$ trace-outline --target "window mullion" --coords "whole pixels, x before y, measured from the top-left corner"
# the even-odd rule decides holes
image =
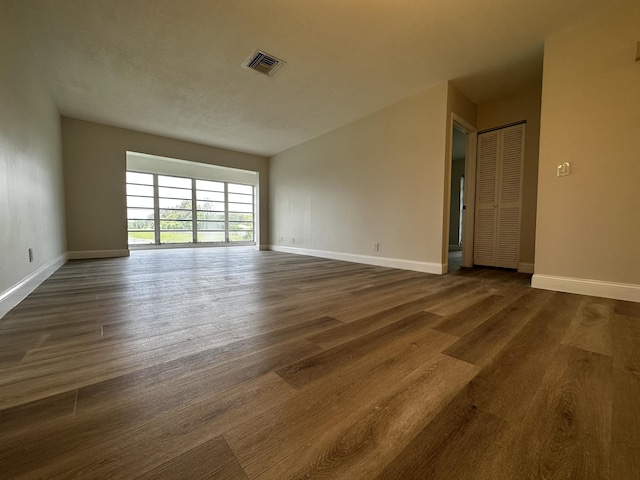
[[[154,228],[155,244],[158,245],[160,244],[160,229],[159,198],[158,175],[153,173],[154,201],[154,217],[155,219],[154,224]]]
[[[193,244],[198,243],[197,234],[197,215],[196,192],[196,182],[195,178],[192,178],[192,226]]]
[[[229,229],[229,215],[228,192],[228,182],[224,182],[224,207],[225,229],[225,240],[228,244],[230,240]]]

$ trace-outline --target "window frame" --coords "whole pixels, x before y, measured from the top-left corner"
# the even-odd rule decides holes
[[[153,184],[153,196],[126,193],[127,213],[127,235],[129,248],[152,248],[176,246],[219,246],[242,245],[256,245],[256,189],[255,185],[170,174],[152,173],[127,168],[126,173],[151,175]],[[142,219],[153,223],[153,229],[129,229],[129,222],[136,219],[129,219],[129,210],[144,209],[140,207],[129,207],[129,197],[136,197],[153,198],[153,219]],[[185,230],[161,229],[162,222],[167,220],[160,217],[161,211],[191,211],[191,229]],[[187,191],[188,187],[169,187],[165,185],[160,185],[160,177],[168,177],[189,180],[191,184],[190,191],[191,195],[190,199],[184,198],[160,197],[160,188],[179,188]],[[161,242],[162,234],[175,231],[181,233],[191,232],[191,242]],[[230,192],[233,195],[245,195],[250,202],[229,202],[229,185],[251,188],[251,193]],[[154,241],[147,243],[130,243],[129,234],[133,232],[153,232]],[[191,209],[174,207],[170,208],[160,208],[160,200],[191,201]],[[217,193],[224,193],[223,201],[217,200],[198,200],[198,192]],[[224,241],[198,241],[199,233],[208,234],[222,233]],[[223,211],[217,210],[202,210],[198,208],[198,202],[204,203],[209,202],[223,205]],[[224,231],[220,229],[198,229],[198,222],[217,223],[224,223]],[[225,220],[199,219],[199,213],[210,212],[218,215],[223,214]],[[246,212],[230,211],[230,204],[251,205],[250,211]],[[217,190],[210,190],[213,186],[202,185],[206,188],[197,188],[199,181],[221,184],[223,191]],[[231,240],[241,232],[251,232],[251,240]],[[235,215],[251,214],[251,220],[230,220],[230,214]],[[230,227],[238,224],[250,224],[252,229],[238,229],[230,230]],[[125,191],[131,185],[152,186],[129,181],[127,177]],[[188,221],[182,218],[175,221]],[[152,210],[147,207],[143,210]]]

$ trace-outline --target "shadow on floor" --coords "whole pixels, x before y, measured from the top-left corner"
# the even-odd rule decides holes
[[[521,273],[516,270],[503,268],[482,266],[466,267],[461,267],[462,255],[462,251],[451,251],[448,255],[448,273],[451,275],[456,275],[474,277],[480,277],[487,280],[496,281],[505,281],[511,283],[525,284],[530,284],[532,274]]]

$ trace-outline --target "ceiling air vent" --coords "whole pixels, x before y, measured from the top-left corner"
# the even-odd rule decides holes
[[[272,77],[280,67],[285,64],[285,62],[275,57],[260,50],[256,50],[243,64],[244,67],[250,68]]]

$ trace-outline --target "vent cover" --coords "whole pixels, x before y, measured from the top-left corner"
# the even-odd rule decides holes
[[[243,64],[243,66],[252,69],[272,77],[280,67],[286,63],[282,60],[277,58],[260,50],[256,50]]]

